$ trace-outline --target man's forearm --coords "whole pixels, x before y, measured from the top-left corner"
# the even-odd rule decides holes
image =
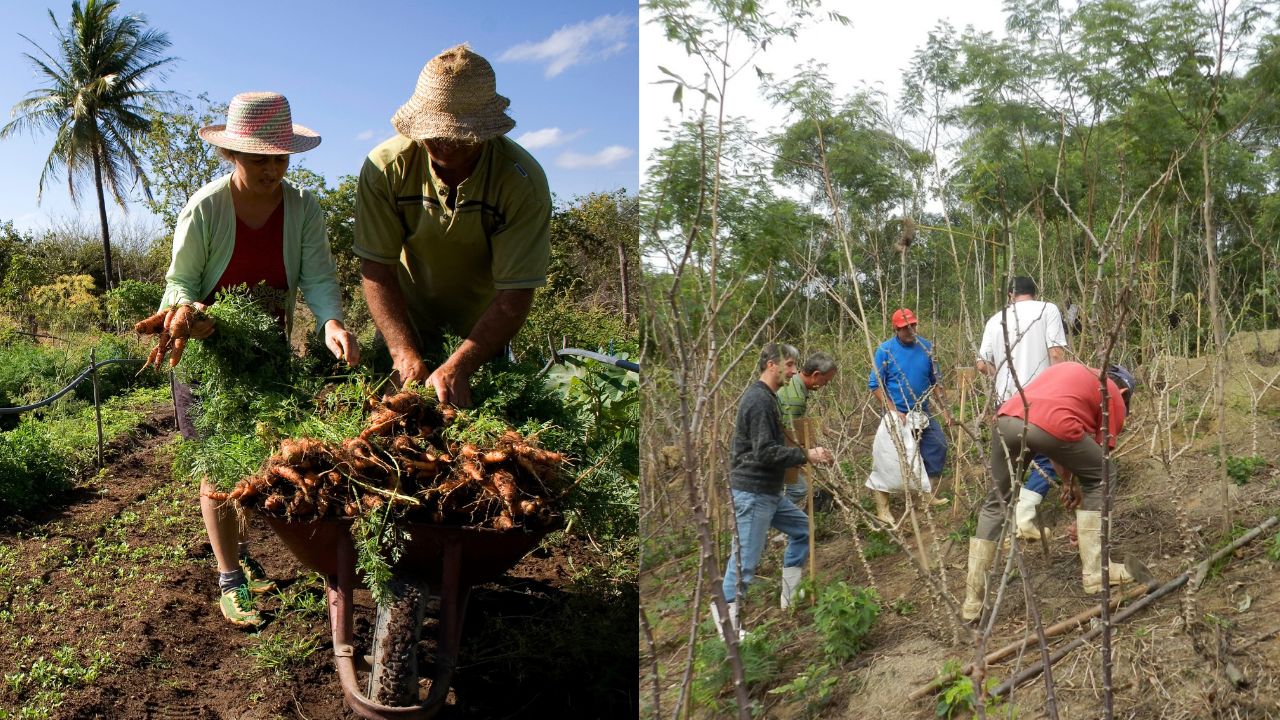
[[[368,260],[362,260],[362,287],[371,316],[393,355],[408,350],[419,353],[412,329],[408,321],[404,296],[399,284],[396,267]]]
[[[512,340],[525,322],[531,308],[534,289],[515,289],[499,291],[467,337],[447,361],[459,373],[467,377],[493,357],[508,343]]]

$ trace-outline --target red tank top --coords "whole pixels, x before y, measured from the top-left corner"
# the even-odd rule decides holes
[[[284,204],[282,200],[261,228],[253,229],[237,217],[234,249],[229,263],[206,302],[211,304],[218,291],[246,283],[252,289],[262,283],[281,292],[272,294],[282,298],[289,288],[283,254],[283,238]],[[273,307],[269,310],[283,321],[285,307]]]

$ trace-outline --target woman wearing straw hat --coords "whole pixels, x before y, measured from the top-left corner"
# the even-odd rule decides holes
[[[236,95],[229,104],[226,124],[202,128],[198,134],[232,165],[232,172],[207,184],[193,195],[178,217],[162,309],[185,303],[208,305],[219,290],[246,284],[252,288],[267,287],[263,297],[280,299],[279,306],[274,308],[286,334],[291,326],[297,292],[301,290],[329,350],[351,365],[359,361],[358,343],[343,325],[340,290],[320,208],[314,196],[284,181],[290,155],[317,147],[321,138],[312,130],[292,123],[289,101],[276,92],[252,92]],[[229,622],[242,627],[256,627],[262,620],[249,601],[249,593],[265,593],[275,587],[246,552],[235,513],[206,496],[211,487],[202,478],[200,503],[204,523],[219,568],[220,608]],[[192,399],[190,388],[179,384],[175,389],[179,426],[185,439],[197,438],[190,414]],[[193,337],[206,338],[216,330],[210,320],[192,332]]]
[[[412,97],[391,117],[398,135],[375,148],[364,162],[358,182],[354,251],[362,260],[363,290],[373,318],[390,351],[398,382],[429,382],[443,403],[469,405],[469,378],[479,366],[501,352],[527,319],[535,288],[545,284],[549,258],[550,194],[543,170],[527,151],[504,135],[516,124],[505,112],[510,101],[497,93],[492,66],[464,44],[446,50],[425,64]],[[457,349],[438,353],[443,360],[433,371],[423,358],[440,349],[446,332],[465,338]]]

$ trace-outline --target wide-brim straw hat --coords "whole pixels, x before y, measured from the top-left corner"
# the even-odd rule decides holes
[[[319,145],[322,139],[315,131],[292,122],[290,106],[285,96],[272,92],[248,92],[235,95],[228,107],[226,124],[206,126],[198,131],[201,138],[212,145],[239,152],[268,155],[292,154],[307,151]]]
[[[515,127],[516,123],[505,112],[510,103],[509,99],[497,94],[494,72],[488,60],[473,52],[465,43],[444,51],[426,64],[421,72],[413,96],[392,116],[391,123],[400,134],[414,140],[440,139],[480,142],[503,135]]]

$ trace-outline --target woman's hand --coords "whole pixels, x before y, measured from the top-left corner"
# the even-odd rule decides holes
[[[350,367],[359,363],[360,355],[358,341],[344,326],[341,322],[335,319],[331,319],[324,325],[325,344],[336,357],[346,362]]]
[[[212,335],[215,327],[214,320],[206,315],[208,306],[202,303],[195,302],[191,304],[198,312],[199,319],[193,320],[190,324],[190,337],[196,339],[202,340],[206,339]]]

